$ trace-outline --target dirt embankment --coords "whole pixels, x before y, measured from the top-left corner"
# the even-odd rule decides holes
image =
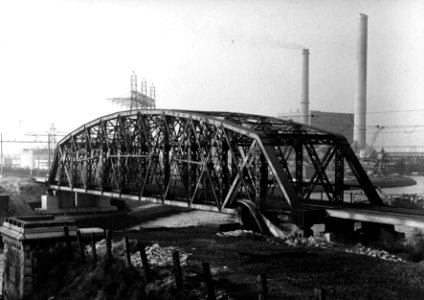
[[[187,228],[161,228],[116,232],[113,237],[115,244],[122,244],[123,237],[128,237],[133,245],[138,244],[146,245],[153,281],[147,282],[140,264],[134,264],[135,268],[126,268],[121,248],[117,247],[114,251],[115,262],[109,265],[101,259],[95,269],[87,251],[88,263],[82,264],[76,260],[71,263],[61,260],[61,266],[57,265],[46,278],[45,289],[36,293],[42,292],[52,299],[175,299],[177,294],[170,253],[161,249],[177,249],[184,255],[183,276],[184,291],[182,299],[206,299],[207,294],[202,275],[202,262],[209,262],[216,292],[218,299],[257,299],[257,275],[265,272],[268,277],[269,299],[313,299],[315,287],[323,289],[328,293],[326,299],[424,299],[424,268],[418,263],[389,261],[376,257],[348,253],[336,248],[327,248],[311,247],[306,245],[290,246],[283,240],[242,231],[236,235],[218,235],[216,229],[208,227],[189,227]],[[104,245],[104,241],[98,244],[99,253],[104,253]],[[151,257],[155,252],[160,254]],[[162,264],[157,261],[167,262]]]
[[[217,227],[210,224],[228,222],[231,217],[219,219],[216,214],[204,212],[182,211],[167,208],[169,212],[167,217],[161,216],[156,220],[146,217],[150,222],[132,229],[113,233],[114,243],[120,243],[124,237],[128,237],[134,244],[145,245],[153,249],[173,247],[188,255],[183,267],[184,293],[185,299],[206,299],[206,291],[202,274],[202,262],[209,262],[218,299],[248,299],[257,298],[257,275],[265,272],[268,277],[269,299],[313,299],[314,288],[323,288],[327,293],[326,299],[424,299],[424,268],[421,263],[415,263],[402,259],[391,259],[387,253],[376,252],[363,248],[354,249],[349,254],[344,247],[318,247],[313,241],[302,243],[291,240],[284,240],[241,231],[236,234],[217,234]],[[151,260],[152,282],[147,282],[141,265],[129,269],[125,263],[117,257],[118,251],[114,253],[115,260],[112,264],[100,261],[95,268],[88,250],[87,255],[88,262],[83,265],[77,257],[71,263],[64,259],[56,260],[45,279],[45,284],[40,284],[34,294],[35,299],[175,299],[176,291],[172,265],[159,266]],[[27,202],[38,202],[45,187],[28,179],[12,178],[0,178],[0,191],[11,196],[9,215],[23,215],[33,213]],[[133,214],[148,213],[133,207]],[[156,206],[144,205],[152,210],[157,210]],[[176,228],[183,225],[190,227]]]
[[[0,194],[6,194],[10,196],[9,203],[9,207],[8,211],[0,211],[0,217],[3,218],[9,216],[28,215],[35,214],[29,203],[39,203],[41,200],[41,195],[45,193],[45,188],[42,184],[36,183],[33,179],[29,178],[23,178],[11,176],[4,176],[0,178]]]

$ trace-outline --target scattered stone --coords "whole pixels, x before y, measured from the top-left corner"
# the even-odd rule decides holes
[[[256,233],[250,230],[246,230],[238,229],[238,230],[223,232],[219,232],[216,234],[217,236],[226,237],[231,237],[248,236],[262,236],[262,234],[258,233]]]
[[[162,247],[157,243],[146,247],[145,250],[150,267],[151,266],[163,267],[166,266],[172,266],[173,263],[172,252],[179,251],[180,255],[180,262],[181,266],[185,266],[187,264],[187,260],[191,254],[186,253],[180,250],[179,248],[171,246],[167,247]],[[114,257],[125,258],[125,245],[124,241],[120,241],[112,244],[112,252]],[[105,239],[103,239],[96,243],[96,252],[99,257],[106,256],[106,243]],[[137,251],[131,253],[131,262],[134,267],[142,267],[142,263],[140,253]],[[137,244],[137,240],[131,239],[129,241],[131,249],[134,249],[136,244]],[[91,255],[91,246],[87,245],[85,249],[86,255]]]
[[[180,262],[181,266],[187,265],[187,260],[191,254],[185,253],[178,248],[172,246],[164,247],[160,247],[158,243],[154,244],[145,248],[145,249],[148,260],[151,266],[157,266],[161,267],[166,266],[172,266],[173,262],[172,253],[175,251],[179,251],[180,257]]]
[[[406,262],[403,259],[392,254],[390,254],[386,251],[385,250],[381,250],[373,249],[369,247],[364,247],[363,245],[359,244],[355,246],[354,247],[345,249],[345,252],[350,253],[358,254],[361,255],[365,255],[377,258],[384,260],[396,262]]]

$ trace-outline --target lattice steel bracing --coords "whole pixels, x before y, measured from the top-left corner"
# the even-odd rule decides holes
[[[235,113],[167,110],[138,110],[117,113],[100,118],[84,125],[71,133],[58,143],[54,162],[49,180],[49,188],[69,190],[116,197],[146,199],[160,199],[194,207],[207,206],[220,211],[233,207],[236,199],[250,199],[260,206],[268,200],[280,200],[295,210],[302,201],[310,199],[318,191],[324,191],[327,201],[342,202],[346,167],[350,168],[371,203],[382,203],[365,172],[344,137],[296,123],[275,118]]]

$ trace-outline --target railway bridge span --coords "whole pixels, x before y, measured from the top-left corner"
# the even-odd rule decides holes
[[[89,211],[93,206],[101,210],[109,210],[109,198],[140,200],[211,210],[224,213],[233,211],[237,199],[249,199],[261,209],[283,209],[294,216],[305,210],[304,205],[319,194],[321,199],[331,204],[342,204],[345,200],[346,179],[355,178],[366,201],[371,204],[382,204],[380,198],[347,141],[343,136],[294,122],[271,117],[249,114],[223,112],[172,110],[132,110],[104,116],[85,124],[70,133],[58,143],[48,182],[49,195],[43,198],[43,209],[75,212]]]

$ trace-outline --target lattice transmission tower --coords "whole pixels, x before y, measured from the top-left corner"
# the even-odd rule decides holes
[[[106,100],[112,101],[112,102],[123,107],[129,108],[129,110],[142,109],[156,109],[156,93],[155,86],[152,84],[150,87],[150,93],[151,94],[147,95],[147,82],[144,78],[141,82],[141,93],[137,89],[137,76],[134,71],[131,76],[131,87],[130,96],[128,97],[110,98]]]

